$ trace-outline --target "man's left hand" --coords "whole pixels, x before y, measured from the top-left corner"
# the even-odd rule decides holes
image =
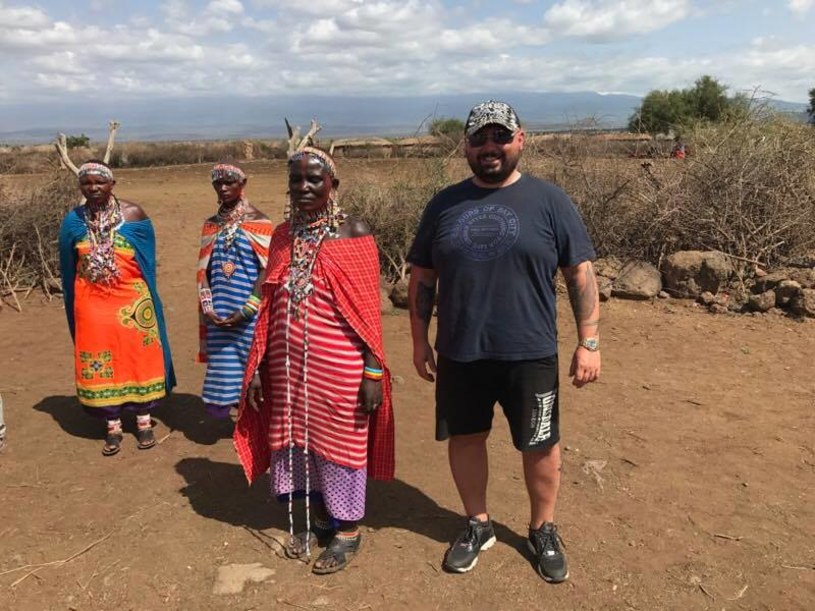
[[[573,378],[572,382],[574,386],[579,388],[598,379],[600,375],[601,365],[600,351],[590,351],[582,346],[578,346],[575,351],[570,365],[569,376]]]

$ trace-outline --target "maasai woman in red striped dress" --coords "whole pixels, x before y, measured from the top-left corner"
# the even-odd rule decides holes
[[[389,372],[384,360],[381,329],[378,252],[370,231],[363,221],[345,215],[337,205],[336,188],[339,183],[334,162],[325,152],[307,147],[289,160],[290,208],[287,221],[274,230],[269,256],[268,274],[262,288],[263,294],[245,380],[247,394],[242,401],[235,433],[236,448],[249,480],[270,469],[273,495],[288,501],[291,540],[286,552],[290,557],[305,558],[318,542],[328,544],[313,566],[313,573],[326,574],[342,570],[359,549],[361,538],[357,522],[364,516],[366,478],[392,479],[394,467],[393,423]],[[305,497],[306,531],[295,535],[291,499]]]

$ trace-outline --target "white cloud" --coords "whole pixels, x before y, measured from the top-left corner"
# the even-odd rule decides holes
[[[11,29],[27,29],[47,27],[50,23],[50,20],[44,12],[38,8],[28,7],[7,7],[0,3],[0,30]]]
[[[624,91],[642,94],[651,89],[685,87],[706,72],[738,91],[759,86],[786,99],[804,99],[815,70],[815,45],[791,40],[782,31],[768,32],[749,44],[729,46],[727,52],[713,54],[687,40],[680,55],[671,45],[630,47],[622,44],[605,47],[602,54],[580,38],[591,42],[651,32],[691,15],[691,0],[559,0],[542,18],[528,19],[529,9],[516,4],[488,19],[474,19],[435,0],[318,0],[297,4],[275,0],[206,0],[195,14],[186,0],[165,0],[159,17],[146,13],[116,15],[106,11],[107,25],[89,13],[73,22],[56,21],[37,7],[8,7],[0,2],[0,96],[6,99],[81,93],[128,94],[130,98],[205,95],[252,95],[322,93],[357,95],[410,95],[483,91]],[[640,48],[652,48],[650,55],[642,56]]]
[[[488,51],[499,51],[506,50],[514,46],[526,45],[531,46],[543,46],[551,40],[551,34],[547,29],[540,27],[531,27],[517,24],[507,19],[495,19],[490,21],[456,29],[448,29],[443,31],[442,38],[436,46],[443,50],[465,52],[471,55],[475,49],[481,53]]]
[[[189,12],[189,8],[184,0],[166,0],[159,5],[161,11],[170,22],[187,20]]]
[[[166,17],[168,27],[173,30],[193,37],[202,37],[217,33],[224,33],[232,31],[239,24],[244,12],[244,5],[238,0],[211,0],[207,5],[204,10],[199,13],[193,12],[184,0],[168,0],[162,4],[161,9]]]
[[[86,72],[86,68],[81,65],[77,60],[77,54],[71,51],[64,51],[36,57],[31,60],[32,65],[44,72],[48,73],[65,75],[76,74],[81,74]]]
[[[96,76],[92,73],[86,73],[79,75],[75,75],[48,73],[38,73],[35,78],[36,83],[47,89],[56,90],[62,92],[77,92],[88,91],[95,87]]]
[[[815,7],[815,0],[788,0],[788,6],[791,12],[801,15],[804,15],[814,7]]]
[[[56,22],[40,29],[30,28],[4,29],[0,31],[0,49],[16,50],[41,49],[46,51],[75,44],[79,42],[76,28],[65,22]],[[89,31],[96,31],[96,28],[88,28]]]
[[[658,30],[672,23],[682,20],[690,14],[692,7],[691,0],[565,0],[549,8],[544,15],[544,23],[555,31],[567,36],[583,37],[602,41],[626,38],[632,34],[641,34]]]
[[[244,10],[242,3],[238,0],[213,0],[207,5],[206,12],[213,14],[217,14],[219,12],[238,15],[243,14]]]

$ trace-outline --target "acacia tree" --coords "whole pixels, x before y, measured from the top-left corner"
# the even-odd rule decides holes
[[[807,110],[809,117],[809,122],[815,126],[815,87],[808,91],[809,97],[809,106]]]
[[[713,122],[720,121],[730,108],[730,100],[727,96],[727,87],[721,84],[715,79],[707,75],[705,75],[695,81],[694,87],[684,92],[688,100],[691,112],[691,118],[705,119]]]
[[[456,118],[440,117],[433,119],[429,126],[428,131],[430,135],[440,137],[445,137],[457,140],[463,137],[465,125],[464,122]]]
[[[661,133],[668,133],[683,121],[688,114],[688,104],[686,98],[681,91],[654,90],[646,95],[640,107],[630,118],[628,127],[630,131],[645,132],[655,135]]]
[[[630,118],[628,126],[630,131],[645,132],[655,135],[661,133],[678,132],[682,126],[696,120],[715,122],[723,120],[736,110],[742,108],[747,102],[744,96],[735,96],[731,98],[727,96],[727,87],[709,75],[704,75],[696,80],[693,87],[680,90],[654,90],[645,96],[641,105]]]

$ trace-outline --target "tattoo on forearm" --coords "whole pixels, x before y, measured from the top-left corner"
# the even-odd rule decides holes
[[[577,326],[599,326],[599,319],[590,319],[597,303],[599,293],[595,275],[591,263],[566,276],[570,302]]]
[[[419,281],[415,297],[415,310],[418,318],[429,324],[432,317],[433,308],[435,299],[435,284],[429,286]]]

